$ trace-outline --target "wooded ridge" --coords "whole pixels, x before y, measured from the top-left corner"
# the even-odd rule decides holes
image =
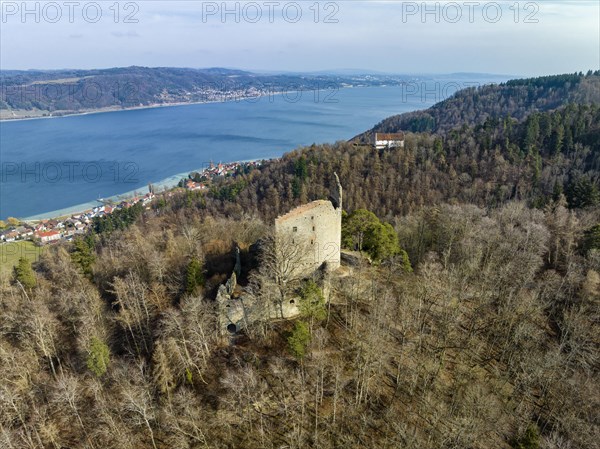
[[[0,446],[10,448],[313,448],[508,449],[585,449],[598,447],[599,436],[600,196],[598,189],[600,154],[600,104],[588,96],[595,74],[516,81],[492,88],[463,92],[427,111],[393,118],[377,126],[383,131],[407,133],[404,148],[376,150],[365,141],[303,147],[250,171],[215,182],[209,191],[179,191],[122,215],[97,219],[86,238],[49,248],[33,266],[23,258],[12,275],[0,275]],[[303,312],[297,320],[260,320],[238,335],[222,335],[214,301],[216,290],[230,275],[235,265],[234,248],[240,247],[242,269],[238,281],[260,306],[274,300],[263,287],[281,281],[260,266],[269,256],[272,219],[305,202],[328,197],[336,171],[344,188],[342,241],[349,251],[362,241],[364,254],[353,254],[329,280],[330,301],[327,305],[317,279],[287,279],[286,291]],[[532,94],[522,99],[523,88]]]

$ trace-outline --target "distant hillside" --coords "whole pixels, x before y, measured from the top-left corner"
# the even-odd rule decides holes
[[[388,76],[288,75],[272,75],[256,74],[244,71],[219,68],[204,69],[127,67],[95,70],[17,71],[0,71],[0,118],[16,118],[67,114],[100,110],[108,108],[118,109],[144,106],[199,102],[220,101],[249,98],[286,91],[311,90],[322,90],[350,86],[392,85],[402,83],[401,79]]]
[[[21,85],[25,85],[37,82],[62,80],[74,78],[95,77],[99,78],[103,77],[123,75],[139,76],[142,75],[147,76],[152,75],[157,77],[166,79],[170,76],[187,76],[191,80],[208,79],[213,75],[220,75],[224,76],[237,75],[251,75],[250,72],[221,68],[194,69],[186,68],[151,68],[135,66],[129,67],[87,70],[77,69],[43,70],[4,70],[0,71],[0,80],[4,86]]]
[[[572,208],[600,205],[600,101],[593,101],[591,86],[599,80],[598,76],[577,76],[575,80],[569,76],[512,81],[504,85],[464,91],[424,112],[399,116],[386,120],[417,124],[419,116],[440,117],[440,123],[434,129],[441,134],[407,132],[405,148],[377,151],[371,146],[353,142],[339,142],[333,145],[315,145],[292,152],[243,177],[226,182],[199,203],[200,207],[230,216],[245,210],[258,211],[262,218],[270,220],[294,206],[313,199],[326,198],[333,171],[338,173],[344,185],[344,208],[348,211],[366,208],[385,218],[409,214],[424,206],[445,203],[471,203],[487,207],[497,207],[511,200],[526,200],[531,206],[542,207],[564,196]],[[499,97],[506,106],[498,115],[480,112],[482,105],[494,105]],[[526,102],[523,98],[523,89],[533,92]],[[451,131],[442,133],[450,124],[455,126]],[[387,131],[396,131],[396,127],[382,127]]]
[[[489,117],[501,118],[508,115],[519,120],[536,111],[550,111],[569,103],[587,104],[600,102],[600,71],[590,72],[586,75],[581,74],[570,74],[509,81],[503,84],[469,88],[458,91],[451,97],[426,110],[407,113],[390,117],[377,124],[372,130],[357,136],[356,141],[368,141],[374,132],[393,132],[402,131],[444,133],[456,127],[483,123]]]

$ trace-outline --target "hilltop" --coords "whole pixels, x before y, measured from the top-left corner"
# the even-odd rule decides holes
[[[598,316],[600,301],[600,103],[577,96],[591,78],[566,76],[553,87],[534,87],[527,102],[519,97],[523,85],[536,85],[537,80],[511,82],[490,89],[489,102],[472,101],[473,93],[459,92],[450,103],[458,115],[422,133],[402,127],[406,134],[405,147],[379,150],[361,142],[341,142],[298,149],[278,160],[237,171],[202,190],[172,190],[129,215],[96,217],[87,236],[46,250],[34,265],[20,260],[14,276],[0,275],[0,440],[11,446],[148,448],[353,448],[378,447],[417,449],[580,449],[596,447],[599,435]],[[377,259],[352,251],[328,280],[328,305],[317,278],[288,278],[263,267],[274,259],[268,243],[274,218],[300,204],[328,197],[336,171],[343,186],[342,243],[348,251],[356,248],[355,242],[381,246]],[[302,315],[296,320],[258,320],[239,333],[223,336],[214,296],[238,264],[236,247],[240,250],[239,282],[257,304],[277,304],[264,285],[280,283],[283,301],[297,300]],[[483,110],[494,99],[503,98],[511,112]],[[393,245],[380,245],[383,230]]]
[[[569,76],[512,81],[503,85],[482,87],[478,90],[467,89],[425,111],[392,117],[355,140],[327,145],[315,145],[289,153],[279,160],[265,164],[262,168],[232,182],[236,187],[232,197],[230,185],[224,185],[213,200],[205,200],[203,205],[213,213],[247,210],[258,211],[263,218],[271,219],[284,211],[309,199],[326,197],[332,172],[337,172],[345,181],[346,205],[349,210],[366,208],[387,219],[411,213],[425,206],[446,203],[469,203],[484,207],[497,207],[511,200],[526,201],[531,207],[544,207],[564,195],[570,207],[597,205],[599,200],[600,132],[600,100],[596,101],[589,87],[600,82],[599,76]],[[369,144],[368,137],[372,131],[406,131],[405,147],[378,151]],[[437,113],[443,120],[426,132],[409,132],[423,116],[432,118]],[[523,89],[532,90],[527,102],[523,99]],[[509,107],[496,109],[499,97]],[[479,90],[486,100],[473,101],[480,96]],[[458,119],[474,114],[473,119]]]
[[[356,141],[368,142],[374,132],[395,132],[399,131],[424,132],[443,134],[457,127],[481,124],[489,118],[499,119],[509,116],[521,121],[533,112],[545,112],[554,110],[569,103],[587,104],[600,103],[600,71],[589,71],[585,76],[581,73],[512,80],[505,83],[487,85],[462,89],[449,98],[438,103],[426,110],[407,113],[390,117],[377,124],[374,128],[356,137]]]

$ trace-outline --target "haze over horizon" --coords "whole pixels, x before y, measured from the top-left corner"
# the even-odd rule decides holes
[[[345,1],[333,2],[186,2],[143,1],[106,3],[83,2],[72,8],[60,2],[2,2],[0,69],[13,70],[74,68],[79,69],[137,66],[162,67],[232,67],[257,72],[333,72],[359,69],[392,74],[440,74],[468,72],[528,76],[584,71],[600,68],[600,4],[595,1],[479,2],[426,2]]]
[[[364,68],[336,68],[305,71],[297,70],[299,71],[254,68],[250,68],[227,66],[218,67],[212,66],[200,67],[178,66],[163,66],[159,65],[145,66],[129,65],[131,66],[111,66],[87,68],[73,67],[52,68],[38,67],[32,67],[25,69],[0,68],[0,71],[33,72],[55,72],[77,70],[106,70],[139,67],[152,69],[167,68],[197,70],[214,70],[218,69],[270,75],[292,75],[296,74],[309,75],[360,75],[403,76],[472,76],[474,75],[486,77],[518,77],[522,75],[518,74],[497,73],[479,72],[390,72],[375,70],[371,70]]]

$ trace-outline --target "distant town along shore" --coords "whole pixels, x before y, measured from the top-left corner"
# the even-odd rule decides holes
[[[31,241],[39,245],[51,244],[61,241],[70,241],[78,235],[84,235],[89,231],[95,219],[104,217],[120,210],[127,209],[139,204],[143,207],[150,209],[150,204],[158,199],[165,200],[172,195],[174,190],[183,189],[192,191],[208,189],[216,178],[233,177],[243,174],[262,165],[262,161],[245,161],[247,162],[210,163],[208,167],[198,171],[191,172],[187,178],[181,179],[176,187],[166,188],[163,192],[157,193],[153,185],[149,184],[147,193],[143,194],[136,193],[133,197],[116,203],[109,200],[102,200],[105,204],[96,206],[83,211],[52,218],[37,220],[29,220],[9,219],[5,229],[0,231],[0,244],[6,244],[23,241]]]

